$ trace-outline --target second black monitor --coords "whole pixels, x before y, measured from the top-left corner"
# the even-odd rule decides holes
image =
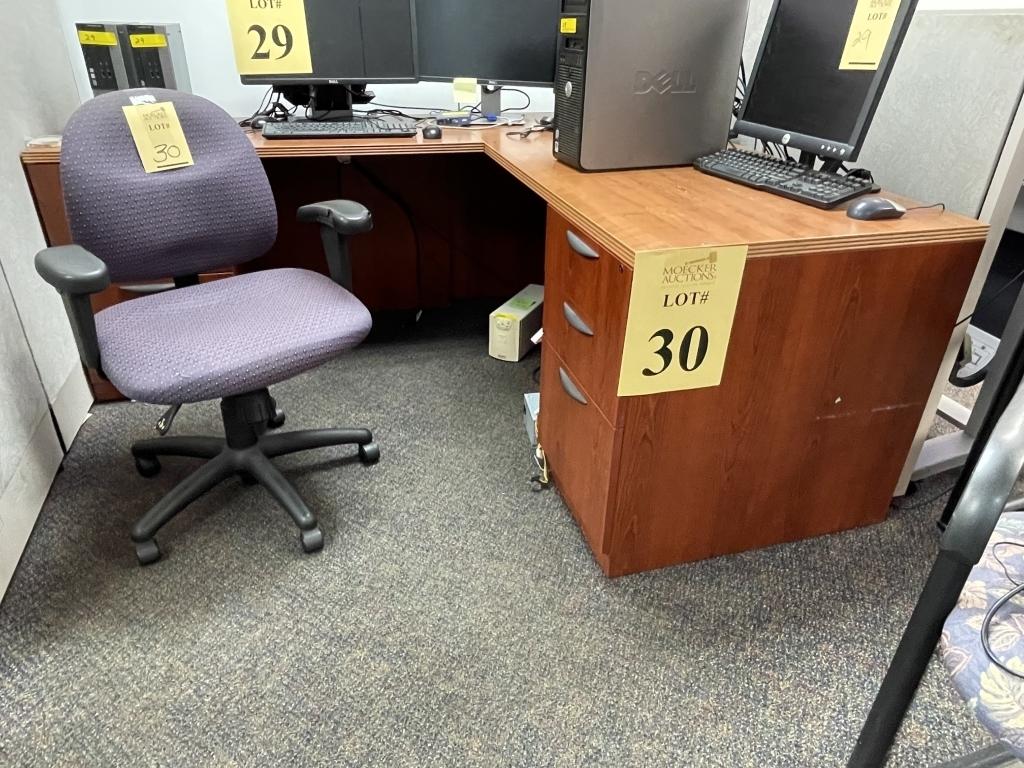
[[[837,160],[856,160],[918,0],[776,0],[736,127],[741,134],[794,147]]]
[[[416,0],[416,21],[418,37],[419,73],[422,80],[448,81],[458,77],[465,77],[507,85],[553,85],[561,8],[561,0]]]

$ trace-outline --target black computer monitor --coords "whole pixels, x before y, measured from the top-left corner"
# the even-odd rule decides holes
[[[830,160],[849,161],[856,160],[913,14],[918,0],[871,0],[867,9],[863,0],[775,0],[735,129],[739,134],[792,147]],[[852,53],[865,31],[853,22],[859,3],[861,13],[893,13],[895,17],[883,52],[869,61],[858,61],[854,55],[844,62],[844,53]]]
[[[415,0],[419,58],[419,72],[421,80],[450,81],[460,76],[501,85],[550,86],[554,83],[561,0]]]
[[[313,73],[242,75],[242,83],[280,86],[382,83],[408,83],[417,81],[416,32],[414,9],[414,0],[305,0],[305,11]]]

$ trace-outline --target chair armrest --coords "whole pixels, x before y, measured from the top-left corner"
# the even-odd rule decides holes
[[[996,424],[965,487],[941,540],[940,548],[970,566],[976,565],[983,554],[1024,465],[1024,386],[1020,386]]]
[[[333,200],[301,206],[298,210],[298,221],[303,222],[313,222],[330,228],[341,235],[351,235],[364,233],[370,231],[373,227],[372,215],[366,207],[359,203],[347,200]]]
[[[35,266],[39,275],[62,294],[73,295],[86,295],[100,292],[111,284],[106,264],[92,253],[77,245],[68,245],[48,248],[38,253],[35,259]]]
[[[101,371],[99,346],[90,295],[102,291],[111,284],[107,264],[81,246],[69,245],[48,248],[38,253],[35,259],[36,270],[43,280],[55,288],[62,296],[82,360],[87,366]]]
[[[321,225],[321,237],[331,278],[338,284],[347,289],[352,290],[352,270],[347,241],[347,236],[369,232],[373,227],[372,215],[366,207],[354,201],[342,200],[333,200],[299,207],[297,216],[299,221],[317,223]]]

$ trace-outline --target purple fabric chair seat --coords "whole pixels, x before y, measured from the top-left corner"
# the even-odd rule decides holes
[[[1019,582],[1021,575],[1021,548],[1024,544],[1024,513],[1012,512],[1001,516],[982,557],[971,573],[954,609],[947,619],[939,646],[940,655],[959,693],[984,726],[992,733],[1019,759],[1024,759],[1024,681],[1010,675],[991,662],[982,646],[981,631],[987,610]],[[990,638],[992,649],[1009,668],[1024,674],[1024,609],[1017,600],[1005,606],[992,622]]]
[[[297,269],[278,269],[253,273],[131,300],[99,312],[96,321],[103,370],[113,384],[126,396],[147,403],[169,405],[217,399],[268,387],[311,369],[361,343],[371,328],[371,315],[357,298],[327,277],[310,271]]]

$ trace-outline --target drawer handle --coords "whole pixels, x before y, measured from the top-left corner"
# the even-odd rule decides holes
[[[590,246],[574,233],[570,230],[567,230],[567,239],[571,248],[580,255],[586,258],[595,260],[599,258],[599,254]]]
[[[562,386],[568,395],[582,405],[588,405],[588,401],[581,391],[573,382],[564,369],[560,367],[559,374]]]
[[[568,302],[563,302],[563,313],[570,326],[582,334],[590,337],[594,337],[594,332],[579,315]]]

